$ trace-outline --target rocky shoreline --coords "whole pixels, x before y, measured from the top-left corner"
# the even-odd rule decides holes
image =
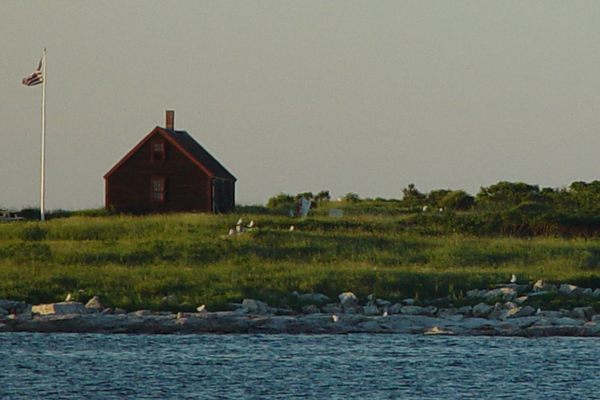
[[[99,298],[94,297],[86,304],[70,301],[49,304],[31,305],[18,301],[0,300],[0,332],[87,333],[120,334],[198,334],[207,333],[230,334],[256,333],[275,334],[306,334],[391,333],[398,334],[514,336],[526,337],[567,336],[600,337],[600,316],[591,305],[555,311],[536,309],[526,304],[532,298],[550,294],[592,302],[600,296],[600,292],[565,284],[556,287],[539,281],[532,285],[507,284],[490,290],[474,290],[467,292],[466,298],[478,304],[458,307],[417,306],[412,298],[396,304],[370,296],[363,306],[352,292],[339,294],[339,302],[330,303],[328,297],[322,294],[296,294],[303,302],[316,303],[305,305],[301,314],[290,310],[273,308],[258,300],[246,299],[232,311],[207,312],[202,305],[195,313],[156,312],[143,310],[128,313],[120,309],[103,308]]]

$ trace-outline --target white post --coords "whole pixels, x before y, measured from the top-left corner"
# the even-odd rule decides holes
[[[46,92],[46,78],[47,80],[46,71],[46,47],[43,51],[42,64],[42,106],[41,129],[41,167],[40,190],[40,219],[42,222],[45,221],[45,126],[46,126],[45,122],[46,100],[45,102]]]

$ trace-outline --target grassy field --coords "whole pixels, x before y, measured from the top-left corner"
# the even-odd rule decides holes
[[[260,299],[274,305],[298,306],[290,292],[320,292],[335,298],[339,292],[350,290],[362,298],[371,293],[392,300],[412,297],[422,300],[451,295],[460,301],[467,289],[484,287],[508,280],[514,272],[522,281],[542,279],[558,282],[569,282],[589,287],[600,287],[600,239],[538,237],[528,238],[500,237],[479,237],[457,234],[441,234],[416,227],[411,215],[376,215],[350,216],[339,219],[321,216],[300,220],[282,216],[177,214],[139,217],[123,216],[57,218],[42,224],[31,222],[0,224],[0,298],[20,299],[33,303],[62,301],[69,292],[82,302],[98,294],[107,306],[137,309],[193,310],[200,303],[212,310],[227,308],[227,303],[240,301],[245,297]],[[226,235],[240,216],[247,222],[253,218],[258,228],[233,236]],[[295,225],[294,232],[288,231],[291,224]]]

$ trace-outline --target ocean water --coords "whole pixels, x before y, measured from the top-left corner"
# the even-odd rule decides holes
[[[462,337],[356,334],[352,335],[116,335],[0,333],[0,398],[7,399],[345,399],[600,399],[600,340],[591,338],[547,338],[537,339],[482,337]]]

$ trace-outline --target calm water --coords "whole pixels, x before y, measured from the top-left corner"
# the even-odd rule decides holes
[[[314,398],[323,399],[481,399],[600,399],[600,341],[596,339],[561,338],[528,339],[514,338],[433,337],[392,335],[213,335],[175,336],[0,334],[0,399],[196,399],[200,398],[233,399],[265,398],[270,399]]]

